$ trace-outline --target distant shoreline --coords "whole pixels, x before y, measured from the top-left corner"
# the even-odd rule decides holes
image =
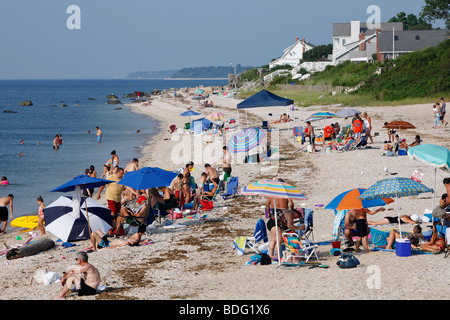
[[[228,80],[228,78],[124,78],[127,80]]]

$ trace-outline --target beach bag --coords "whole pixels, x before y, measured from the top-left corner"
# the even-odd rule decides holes
[[[208,210],[213,209],[213,202],[212,200],[208,200],[205,199],[201,200],[201,210]]]
[[[353,268],[360,264],[359,260],[354,256],[349,253],[343,253],[339,259],[338,258],[337,265],[341,268]]]

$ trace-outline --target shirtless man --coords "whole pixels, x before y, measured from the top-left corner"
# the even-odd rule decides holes
[[[209,164],[208,163],[204,165],[206,172],[207,176],[207,180],[208,178],[210,182],[211,181],[215,178],[218,178],[219,176],[217,171],[218,170],[214,168]]]
[[[13,217],[13,200],[14,198],[13,194],[8,194],[10,195],[0,198],[0,221],[3,221],[3,226],[1,230],[0,229],[0,233],[5,233],[5,229],[7,224],[8,218],[8,212],[7,205],[11,206],[10,207],[10,219],[14,218]]]
[[[111,167],[110,171],[113,175],[114,174],[114,170],[119,164],[119,158],[116,153],[116,150],[113,150],[111,153]]]
[[[353,230],[355,230],[358,237],[355,248],[355,252],[359,252],[359,246],[362,242],[366,252],[369,252],[368,242],[367,241],[370,230],[368,226],[367,218],[367,214],[373,215],[381,211],[385,211],[385,208],[381,207],[381,208],[371,211],[365,208],[353,209],[349,210],[346,215],[345,220],[345,233],[347,238],[350,243],[353,243],[352,238],[353,234]]]
[[[309,141],[311,146],[311,153],[315,154],[315,134],[314,129],[312,126],[310,121],[308,121],[306,122],[307,126],[307,129],[305,137],[309,137]]]
[[[137,158],[135,158],[129,163],[128,163],[124,170],[124,173],[130,172],[132,171],[139,170],[139,162]]]
[[[74,284],[78,291],[78,296],[89,295],[95,295],[97,291],[98,286],[100,282],[100,274],[98,270],[92,265],[88,263],[88,256],[86,252],[79,252],[77,255],[76,260],[80,267],[73,268],[68,272],[64,274],[61,280],[61,283],[64,287],[62,291],[51,299],[63,299],[68,293],[72,288]]]
[[[222,167],[225,174],[224,177],[224,181],[226,182],[228,177],[232,176],[231,175],[232,168],[231,167],[231,155],[226,146],[224,146],[223,149],[223,163]]]

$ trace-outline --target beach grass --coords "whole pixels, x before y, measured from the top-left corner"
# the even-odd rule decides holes
[[[282,90],[275,88],[268,88],[269,91],[279,96],[294,100],[295,104],[299,106],[306,107],[314,105],[326,105],[341,104],[352,107],[357,106],[396,106],[403,105],[426,104],[433,104],[439,101],[441,97],[448,97],[450,93],[441,93],[435,94],[425,97],[411,97],[404,99],[392,101],[387,101],[378,99],[372,95],[356,93],[352,93],[348,94],[344,93],[337,93],[333,96],[331,93],[319,92],[313,92],[293,90]],[[246,91],[244,92],[238,92],[238,97],[249,97],[259,91]]]

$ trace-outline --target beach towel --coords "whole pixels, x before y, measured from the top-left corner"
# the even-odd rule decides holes
[[[241,256],[244,255],[245,245],[246,247],[246,237],[236,237],[234,241],[233,242],[233,250],[235,249],[237,250],[237,254]]]
[[[345,216],[348,210],[336,210],[335,218],[333,227],[333,231],[332,238],[336,241],[338,240],[340,235],[339,232],[340,232],[339,230],[342,222],[345,218]]]
[[[257,222],[255,229],[254,236],[257,243],[261,241],[261,239],[263,243],[268,242],[268,239],[266,226],[263,219],[259,219]]]

